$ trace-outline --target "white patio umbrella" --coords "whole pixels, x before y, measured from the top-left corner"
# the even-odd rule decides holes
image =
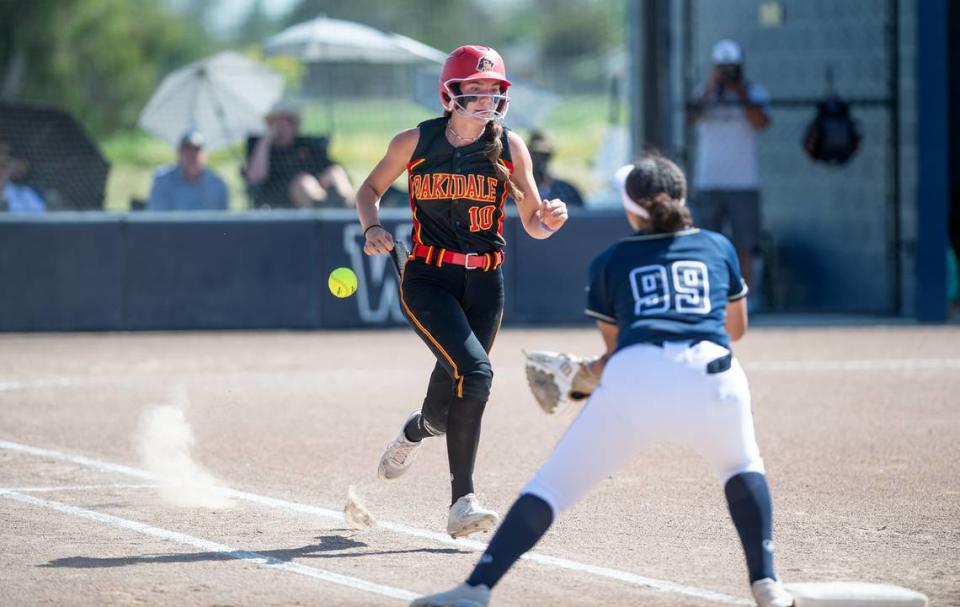
[[[408,65],[428,63],[444,63],[447,54],[413,39],[396,33],[387,33],[360,23],[329,18],[321,16],[309,21],[294,25],[267,39],[264,44],[264,53],[270,55],[285,55],[295,57],[305,62],[326,63],[356,62],[389,65]],[[333,127],[334,121],[333,97],[330,93],[334,83],[328,82],[326,100],[329,126]]]
[[[264,53],[269,54],[278,54],[294,56],[306,62],[360,62],[386,64],[405,64],[431,62],[441,63],[447,58],[445,53],[405,36],[393,33],[386,33],[366,25],[354,22],[328,18],[321,16],[309,21],[294,25],[267,39],[264,44]]]
[[[248,133],[262,130],[263,117],[282,96],[284,83],[282,75],[270,68],[232,52],[223,52],[175,71],[165,77],[141,113],[138,122],[143,129],[177,147],[184,132],[190,129],[198,129],[205,137],[207,150],[215,150],[240,142]]]

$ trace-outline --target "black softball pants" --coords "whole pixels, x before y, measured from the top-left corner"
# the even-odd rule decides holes
[[[446,432],[450,408],[463,399],[485,403],[489,397],[493,374],[488,354],[501,324],[504,302],[503,274],[499,268],[490,271],[468,270],[461,266],[449,264],[437,267],[417,259],[407,262],[401,284],[401,306],[409,322],[434,354],[437,362],[431,375],[422,409],[425,424],[437,434]]]

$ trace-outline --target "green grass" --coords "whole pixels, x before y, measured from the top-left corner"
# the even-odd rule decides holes
[[[554,140],[556,152],[551,162],[550,170],[556,176],[572,182],[580,188],[585,197],[598,187],[591,174],[593,161],[600,146],[607,127],[608,102],[606,97],[567,97],[557,105],[545,121],[543,129]]]
[[[390,139],[394,134],[434,115],[409,101],[378,100],[338,100],[333,108],[334,125],[331,141],[331,156],[344,165],[355,184],[359,184],[382,156]],[[553,173],[578,185],[586,196],[597,187],[591,176],[591,163],[599,147],[606,128],[607,102],[606,97],[567,97],[559,103],[545,122],[544,129],[554,140],[557,150],[551,168]],[[175,162],[175,151],[164,142],[140,130],[115,135],[99,143],[111,164],[107,187],[105,207],[107,211],[124,212],[129,210],[132,198],[147,200],[153,173],[158,166]],[[243,151],[240,145],[211,154],[209,164],[228,184],[231,211],[248,208],[240,171]],[[306,134],[331,133],[328,106],[321,101],[305,106],[302,132]]]

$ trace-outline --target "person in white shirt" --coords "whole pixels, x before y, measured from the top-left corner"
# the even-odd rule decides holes
[[[688,121],[696,126],[697,147],[694,183],[696,194],[690,204],[697,224],[708,230],[721,232],[728,221],[744,279],[752,286],[753,253],[758,244],[761,225],[760,181],[758,167],[758,135],[770,125],[769,105],[771,97],[764,87],[745,78],[742,48],[736,42],[727,39],[716,42],[712,54],[713,63],[709,79],[698,93],[698,102],[688,110]]]

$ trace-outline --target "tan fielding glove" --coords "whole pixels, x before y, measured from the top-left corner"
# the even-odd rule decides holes
[[[528,384],[534,397],[542,409],[549,414],[555,413],[562,402],[575,401],[587,398],[599,384],[600,377],[599,373],[594,374],[589,365],[594,359],[583,359],[571,354],[542,351],[524,352],[527,360],[525,365]]]

